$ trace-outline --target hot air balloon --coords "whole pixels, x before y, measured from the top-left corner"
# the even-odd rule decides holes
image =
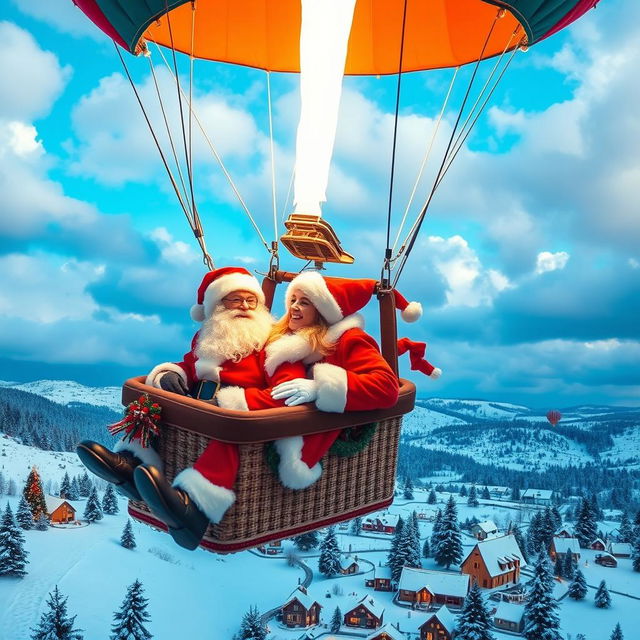
[[[562,416],[560,412],[557,410],[549,410],[546,415],[547,419],[551,425],[555,427],[559,421],[560,421]]]
[[[279,269],[280,244],[296,257],[322,268],[327,263],[351,264],[357,257],[344,250],[334,228],[322,217],[344,75],[396,75],[396,110],[388,200],[386,246],[381,247],[378,295],[381,312],[381,352],[397,374],[397,339],[392,291],[402,274],[435,193],[514,55],[572,23],[597,3],[593,0],[300,0],[72,0],[112,41],[137,97],[179,203],[200,246],[206,266],[213,268],[193,188],[192,131],[201,130],[269,254],[269,269],[262,288],[270,305],[276,285],[297,275]],[[378,510],[392,503],[401,419],[414,407],[415,385],[402,379],[398,404],[389,410],[328,415],[303,406],[246,413],[221,409],[146,386],[142,377],[125,382],[122,399],[126,404],[146,393],[163,408],[163,437],[159,446],[168,478],[191,464],[209,437],[241,444],[241,471],[236,488],[237,502],[219,525],[210,526],[201,546],[219,552],[236,551]],[[293,211],[284,224],[286,231],[278,240],[274,185],[274,236],[270,244],[263,236],[194,110],[191,95],[194,59],[252,67],[267,71],[267,88],[271,72],[300,73],[301,113],[297,131]],[[392,244],[391,233],[393,185],[402,76],[408,72],[452,68],[452,85],[462,66],[469,66],[469,81],[442,158],[437,161],[433,182],[406,235],[404,229],[415,189]],[[328,458],[321,482],[301,492],[283,491],[263,462],[263,443],[281,437],[372,424],[378,425],[368,446],[350,459]],[[159,136],[129,71],[127,57],[121,50],[146,59],[155,79],[154,57],[169,67],[175,80],[182,140],[172,140],[170,126]],[[130,515],[155,527],[165,528],[141,503],[129,503]],[[488,79],[473,99],[480,62],[490,59]],[[426,140],[424,158],[416,163],[418,184],[432,144]],[[189,69],[189,87],[181,86],[179,61]],[[439,118],[448,106],[448,90]]]

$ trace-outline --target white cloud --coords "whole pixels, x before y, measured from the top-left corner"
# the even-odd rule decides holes
[[[160,249],[162,259],[169,264],[182,265],[189,265],[198,261],[199,256],[192,247],[184,242],[174,240],[172,236],[167,229],[163,227],[155,228],[151,233],[150,236],[156,243]]]
[[[535,272],[538,274],[563,269],[566,265],[570,257],[568,253],[563,251],[554,253],[543,251],[538,254],[536,264]]]
[[[34,2],[30,0],[13,0],[14,4],[25,14],[54,26],[61,32],[77,36],[87,36],[99,39],[102,33],[73,3],[66,0],[46,0],[46,2]],[[101,38],[107,40],[106,35]]]

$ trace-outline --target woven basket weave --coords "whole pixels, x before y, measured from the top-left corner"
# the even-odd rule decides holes
[[[283,487],[266,463],[263,443],[239,444],[240,470],[235,487],[236,501],[219,524],[209,526],[200,546],[219,553],[237,551],[351,518],[378,510],[390,504],[393,498],[398,446],[402,416],[382,419],[371,441],[365,449],[348,459],[329,454],[322,460],[323,474],[313,486],[303,490],[293,490]],[[182,470],[191,466],[206,447],[210,439],[206,436],[172,425],[166,425],[158,450],[164,462],[166,476],[171,480]],[[133,517],[161,528],[165,528],[159,521],[155,520],[144,503],[131,501],[129,511]]]

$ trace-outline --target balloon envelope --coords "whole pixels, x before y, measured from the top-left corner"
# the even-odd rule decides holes
[[[556,410],[550,410],[547,414],[547,418],[550,424],[551,423],[554,427],[560,421],[562,416],[560,412]]]

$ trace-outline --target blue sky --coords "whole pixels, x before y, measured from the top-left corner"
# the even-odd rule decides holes
[[[445,372],[439,381],[415,377],[421,394],[521,402],[542,408],[592,402],[637,404],[640,388],[640,214],[637,195],[640,178],[640,90],[636,79],[640,48],[640,7],[634,0],[606,0],[569,29],[517,56],[438,192],[398,287],[407,298],[422,301],[425,312],[419,325],[401,325],[400,334],[429,342],[428,358]],[[204,269],[195,243],[179,209],[111,43],[67,0],[33,3],[26,0],[4,0],[0,26],[0,186],[0,379],[74,378],[86,383],[116,384],[129,375],[145,373],[157,362],[180,358],[195,328],[187,316]],[[353,267],[329,267],[329,275],[377,277],[384,248],[395,87],[394,78],[349,78],[345,80],[335,151],[324,212],[357,262]],[[274,237],[265,72],[198,61],[194,96],[197,110],[268,241]],[[209,247],[218,265],[239,264],[263,271],[269,258],[202,140],[194,145],[196,190]],[[400,220],[452,72],[446,71],[409,74],[403,81],[393,225]],[[272,76],[278,216],[281,223],[293,163],[298,104],[296,75]],[[128,58],[144,96],[152,91],[146,60]],[[170,92],[172,80],[154,51],[160,84]],[[368,328],[377,334],[374,304],[367,310]],[[297,271],[301,263],[283,254],[282,267]],[[456,117],[451,109],[440,127],[445,134]]]

